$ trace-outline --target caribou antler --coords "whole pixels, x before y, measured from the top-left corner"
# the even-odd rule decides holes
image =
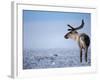
[[[72,31],[77,30],[83,28],[84,24],[84,20],[82,18],[82,22],[80,26],[76,28],[75,28],[68,24],[67,26],[68,26],[72,29],[68,29],[68,31]]]
[[[75,30],[72,26],[68,24],[67,26],[68,26],[72,29],[68,29],[68,31],[72,31]]]
[[[77,30],[83,28],[84,24],[84,20],[82,18],[82,22],[80,26],[74,29]]]

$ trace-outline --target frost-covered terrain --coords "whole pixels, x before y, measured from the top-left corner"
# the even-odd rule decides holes
[[[79,50],[75,50],[71,49],[73,50],[61,49],[41,49],[31,50],[25,49],[23,52],[23,69],[37,69],[50,68],[54,68],[69,67],[75,67],[86,66],[90,66],[91,64],[91,53],[89,48],[88,55],[88,62],[85,62],[84,55],[83,53],[83,61],[84,62],[80,63],[80,57],[79,57],[80,55]]]

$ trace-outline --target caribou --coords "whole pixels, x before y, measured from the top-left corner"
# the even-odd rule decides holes
[[[69,38],[74,40],[78,43],[80,51],[80,62],[82,62],[82,55],[84,51],[85,56],[85,60],[87,63],[87,58],[88,48],[90,44],[90,39],[88,35],[84,33],[78,33],[77,29],[78,30],[79,30],[83,28],[84,24],[84,20],[82,18],[82,22],[81,25],[75,28],[68,24],[67,26],[69,27],[68,31],[69,31],[64,37],[65,39],[69,39]]]

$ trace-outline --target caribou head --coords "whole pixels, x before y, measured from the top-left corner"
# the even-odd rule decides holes
[[[67,26],[71,29],[68,29],[69,32],[64,36],[66,40],[67,39],[70,38],[76,40],[77,40],[77,39],[79,35],[80,34],[76,31],[78,30],[82,28],[83,28],[84,24],[84,20],[82,20],[82,22],[80,26],[75,28],[68,24]]]

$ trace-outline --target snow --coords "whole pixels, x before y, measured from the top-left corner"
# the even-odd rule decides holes
[[[71,67],[76,67],[87,66],[91,66],[91,53],[89,48],[88,53],[88,62],[85,62],[84,53],[83,54],[83,58],[82,56],[83,60],[81,64],[80,61],[80,54],[78,49],[32,49],[34,50],[25,49],[23,52],[23,69],[36,69],[51,68],[56,68]]]

